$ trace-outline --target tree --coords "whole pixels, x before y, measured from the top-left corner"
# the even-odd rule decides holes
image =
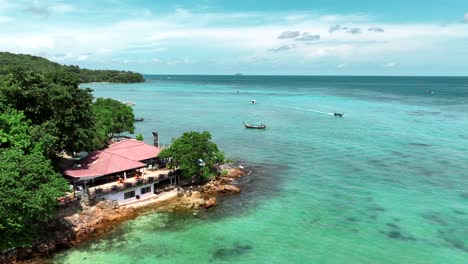
[[[30,154],[17,147],[0,149],[0,216],[0,250],[8,249],[14,247],[23,246],[29,244],[35,235],[34,231],[35,227],[49,220],[53,217],[55,209],[57,205],[57,198],[61,196],[68,188],[66,181],[59,174],[54,171],[50,161],[43,154],[39,148],[34,148]]]
[[[187,178],[191,178],[195,180],[206,180],[215,176],[217,172],[217,165],[224,161],[224,157],[223,153],[219,151],[217,145],[211,141],[211,133],[204,131],[206,132],[185,132],[181,137],[176,139],[169,148],[164,149],[160,152],[159,157],[164,158],[171,158],[175,166],[179,167],[182,173],[182,177]]]
[[[31,121],[31,124],[35,126],[32,132],[34,141],[41,141],[48,142],[45,147],[45,151],[50,157],[64,150],[69,152],[87,150],[92,150],[94,146],[91,143],[95,133],[93,130],[94,126],[94,119],[91,106],[92,104],[92,95],[90,89],[80,89],[77,85],[75,78],[66,71],[59,72],[56,74],[50,74],[50,77],[16,68],[0,82],[0,92],[11,107],[24,113],[25,117]]]
[[[26,119],[23,113],[17,111],[17,110],[7,107],[0,103],[0,148],[18,147],[24,149],[29,148],[31,144],[29,120]]]
[[[141,133],[137,135],[135,139],[140,141],[144,141],[144,138],[142,134]]]
[[[71,66],[64,66],[41,57],[21,54],[16,54],[5,52],[0,52],[0,75],[11,73],[12,69],[20,67],[45,75],[54,74],[61,71],[65,71],[71,74],[73,78],[81,83],[96,82],[132,83],[137,82],[144,82],[145,80],[141,74],[128,71],[104,70],[97,70],[81,69],[77,66],[69,65]],[[68,82],[72,80],[67,77],[63,79],[61,78],[57,80]]]
[[[100,138],[106,138],[106,141],[111,138],[117,133],[121,133],[127,131],[133,134],[134,130],[134,118],[133,109],[129,106],[123,103],[113,99],[109,98],[98,98],[93,105],[93,112],[96,119],[96,129],[98,134]]]
[[[66,181],[53,168],[50,160],[45,157],[42,142],[33,142],[30,133],[31,129],[30,122],[23,113],[7,106],[0,102],[0,217],[0,250],[21,246],[28,244],[34,236],[34,227],[52,218],[57,204],[57,200],[67,189]]]

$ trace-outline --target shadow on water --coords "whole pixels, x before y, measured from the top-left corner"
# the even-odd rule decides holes
[[[247,214],[261,203],[263,203],[270,199],[281,196],[281,187],[285,179],[280,175],[286,175],[287,166],[278,164],[267,164],[244,162],[238,162],[251,171],[250,174],[241,178],[237,179],[237,184],[241,189],[241,193],[237,195],[218,196],[219,204],[215,208],[205,211],[205,216],[211,220],[219,220],[228,217],[238,216],[243,214]]]

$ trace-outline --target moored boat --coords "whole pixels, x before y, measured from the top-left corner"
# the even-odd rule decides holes
[[[143,122],[144,120],[144,118],[142,117],[140,118],[136,118],[135,117],[134,122]]]
[[[262,124],[258,125],[254,125],[246,124],[243,122],[243,123],[245,127],[245,128],[258,129],[265,129],[266,127],[266,125]]]
[[[332,114],[337,117],[342,117],[344,113],[338,113],[336,112]]]

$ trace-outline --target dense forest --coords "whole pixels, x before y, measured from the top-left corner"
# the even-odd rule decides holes
[[[61,176],[60,171],[55,164],[61,153],[70,153],[105,148],[113,134],[126,131],[133,133],[134,128],[133,123],[134,117],[132,108],[114,99],[100,99],[94,100],[90,88],[82,89],[77,86],[83,79],[68,67],[61,66],[41,58],[23,55],[14,55],[2,53],[0,71],[0,192],[0,251],[27,245],[35,238],[36,228],[51,220],[58,205],[57,199],[70,190],[67,181]]]
[[[46,75],[57,71],[58,70],[68,71],[72,74],[76,75],[80,83],[99,82],[124,83],[131,83],[144,82],[145,80],[141,74],[128,71],[104,70],[96,70],[82,69],[78,66],[69,65],[69,66],[59,64],[48,60],[44,58],[30,55],[7,53],[9,52],[0,52],[0,76],[10,72],[14,69],[21,68],[38,73],[41,73]]]

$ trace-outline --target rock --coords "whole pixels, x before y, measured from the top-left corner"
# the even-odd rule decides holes
[[[216,205],[217,203],[217,201],[215,197],[210,197],[209,199],[205,200],[203,204],[202,205],[203,207],[207,209]]]
[[[223,193],[239,193],[241,191],[239,187],[232,185],[224,185],[220,187],[219,191]]]
[[[47,254],[51,249],[49,245],[50,244],[44,243],[40,243],[42,244],[39,244],[36,248],[38,252],[45,254]]]
[[[235,169],[230,170],[228,174],[227,173],[226,177],[233,178],[238,178],[243,176],[246,175],[246,171],[242,168],[233,168]]]

